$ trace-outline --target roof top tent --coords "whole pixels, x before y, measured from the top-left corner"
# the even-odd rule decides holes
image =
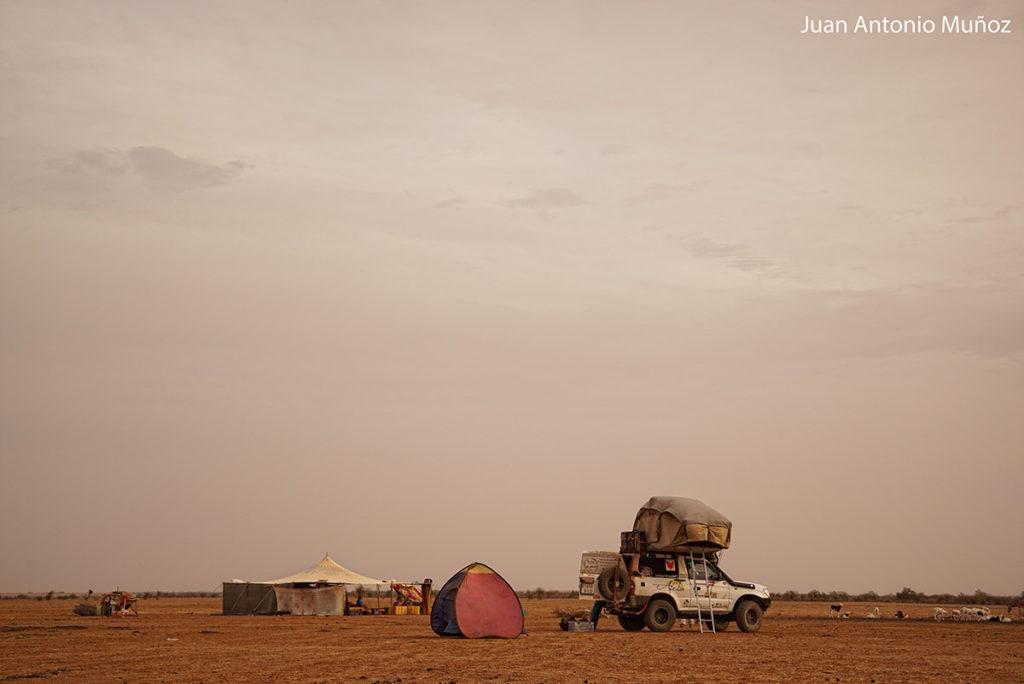
[[[484,564],[474,562],[462,569],[445,583],[438,593],[431,612],[431,626],[434,632],[442,636],[461,636],[469,638],[514,638],[524,632],[524,618],[521,603],[511,586],[496,572]]]
[[[632,529],[644,533],[646,550],[652,552],[686,552],[717,551],[728,548],[731,542],[732,522],[721,513],[700,501],[688,498],[659,496],[652,498],[639,509]]]

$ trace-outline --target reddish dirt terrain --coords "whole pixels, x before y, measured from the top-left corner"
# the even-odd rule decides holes
[[[435,637],[425,616],[301,617],[297,616],[239,617],[221,615],[219,599],[141,599],[139,618],[76,617],[71,610],[78,601],[0,600],[0,682],[42,678],[67,681],[172,682],[176,681],[551,682],[763,681],[836,682],[1024,682],[1024,624],[934,622],[931,606],[880,604],[882,619],[864,617],[875,604],[847,604],[851,619],[828,619],[826,604],[778,602],[771,607],[759,634],[743,634],[734,627],[716,635],[678,627],[667,633],[626,633],[613,618],[603,618],[596,633],[561,632],[555,609],[585,609],[584,601],[525,600],[527,635],[511,640],[473,640]],[[898,621],[891,616],[900,607],[912,618]]]

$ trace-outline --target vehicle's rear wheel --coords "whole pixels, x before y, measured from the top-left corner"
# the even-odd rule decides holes
[[[603,599],[610,601],[625,599],[628,595],[630,587],[630,581],[627,569],[623,563],[619,563],[618,567],[607,568],[600,573],[597,580],[597,588],[600,595]]]
[[[750,599],[746,599],[739,602],[735,610],[735,618],[737,625],[742,632],[756,632],[761,628],[763,615],[763,610],[759,603]]]
[[[642,630],[645,626],[645,620],[643,615],[625,614],[619,614],[617,617],[620,625],[624,630],[633,632]]]
[[[712,624],[712,620],[706,619],[702,622],[704,631],[708,631],[721,632],[727,630],[730,623],[729,619],[725,617],[720,617],[716,616],[713,620],[713,627]]]
[[[651,631],[658,632],[665,632],[671,629],[676,619],[676,611],[674,606],[668,601],[664,599],[654,599],[648,603],[644,616],[644,621],[646,625]]]

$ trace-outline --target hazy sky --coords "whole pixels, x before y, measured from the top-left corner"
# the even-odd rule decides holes
[[[1015,2],[824,3],[808,2],[48,2],[0,1],[0,591],[214,589],[226,578],[266,579],[298,571],[324,555],[368,576],[443,580],[472,560],[490,563],[517,588],[574,588],[581,550],[615,548],[639,507],[652,494],[699,497],[735,522],[725,570],[774,589],[1018,593],[1024,590],[1024,80],[1024,13]],[[800,35],[808,11],[816,18],[964,16],[1013,19],[1011,35]]]

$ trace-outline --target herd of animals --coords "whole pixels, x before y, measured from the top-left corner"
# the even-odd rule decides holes
[[[955,621],[986,622],[1002,622],[1007,623],[1013,621],[1009,615],[993,615],[990,609],[986,606],[980,607],[965,607],[948,611],[940,607],[934,607],[934,621],[943,621],[948,617]],[[843,603],[829,605],[829,618],[847,619],[851,617],[851,611],[843,611]],[[871,619],[880,619],[879,607],[875,607],[872,611],[868,612],[865,617]],[[904,610],[898,610],[892,615],[897,619],[906,619],[910,616]],[[1008,613],[1012,610],[1008,608]]]

